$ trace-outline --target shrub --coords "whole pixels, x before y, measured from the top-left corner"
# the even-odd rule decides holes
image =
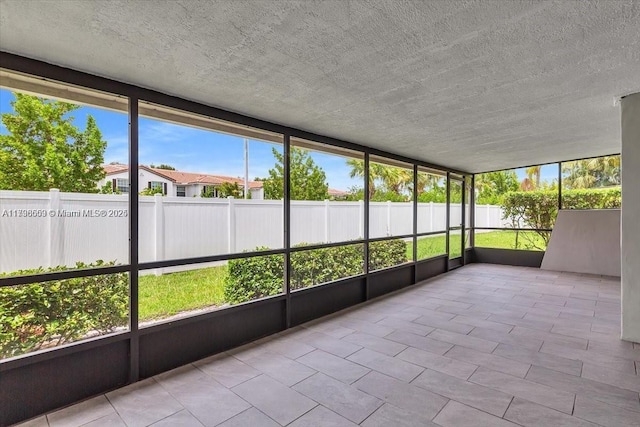
[[[4,358],[59,345],[79,339],[90,333],[102,334],[114,331],[116,327],[126,325],[128,317],[128,277],[126,273],[111,274],[49,281],[0,288],[0,357]],[[68,269],[62,266],[48,269],[20,270],[10,275],[31,275]],[[77,263],[76,268],[104,267],[115,264],[98,261],[92,264]]]
[[[400,239],[396,239],[392,240],[371,242],[369,246],[369,270],[371,271],[386,268],[407,262],[407,251],[406,242]]]
[[[554,191],[530,191],[526,192],[510,192],[505,195],[502,202],[503,214],[503,219],[509,220],[513,228],[552,229],[558,213],[558,193]],[[562,204],[564,209],[600,209],[619,208],[621,204],[621,188],[567,190],[562,191]],[[548,243],[551,232],[547,231],[534,231],[537,235],[541,237],[544,242],[544,248]],[[543,249],[534,242],[538,239],[529,239],[528,246],[532,248]],[[522,234],[526,239],[530,234]]]
[[[363,261],[364,257],[363,244],[348,244],[343,246],[300,251],[291,253],[291,289],[293,290],[316,285],[363,273]],[[225,281],[225,298],[230,303],[235,304],[277,294],[283,291],[283,282],[284,260],[283,255],[268,255],[234,260],[230,260],[228,264],[228,275]],[[407,261],[406,252],[406,244],[403,240],[396,239],[386,241],[374,242],[370,244],[370,270],[385,268],[396,265]],[[256,248],[261,251],[267,248]]]
[[[227,266],[227,276],[225,280],[224,291],[226,301],[233,304],[244,302],[280,293],[283,289],[283,283],[284,259],[283,255],[268,255],[247,258],[230,260]],[[269,249],[264,247],[260,247],[255,250],[264,250]]]

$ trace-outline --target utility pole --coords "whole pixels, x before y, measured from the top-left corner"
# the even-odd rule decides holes
[[[249,190],[248,185],[248,141],[245,137],[244,142],[244,162],[245,166],[244,183],[244,199],[248,199],[248,194]]]

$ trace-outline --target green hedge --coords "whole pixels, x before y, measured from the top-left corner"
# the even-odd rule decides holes
[[[0,357],[5,358],[77,340],[89,334],[102,334],[114,331],[117,327],[126,326],[128,317],[128,275],[124,273],[112,274],[41,282],[0,288]],[[11,273],[11,275],[29,275],[66,270],[67,266],[47,269],[22,270]],[[76,268],[85,268],[111,266],[115,264],[98,261],[92,264],[77,263]]]
[[[364,252],[362,243],[342,246],[301,251],[291,253],[291,289],[293,290],[316,285],[363,273]],[[269,255],[242,259],[230,260],[228,264],[228,273],[225,283],[225,298],[231,305],[277,294],[283,292],[283,282],[284,260],[283,255]],[[406,244],[401,238],[387,241],[374,242],[370,243],[370,270],[375,270],[400,264],[407,261]],[[267,248],[257,248],[262,251]]]
[[[401,239],[390,240],[373,242],[369,243],[369,270],[373,271],[394,266],[402,263],[407,262],[407,243]]]
[[[562,195],[562,201],[563,209],[604,209],[621,208],[622,199],[620,186],[613,188],[593,189],[563,190]]]

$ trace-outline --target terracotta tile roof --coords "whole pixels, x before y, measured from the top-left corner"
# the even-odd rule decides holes
[[[139,169],[143,169],[155,174],[163,177],[177,184],[193,184],[220,185],[226,182],[236,183],[240,186],[244,186],[244,180],[240,178],[236,178],[227,176],[187,172],[172,170],[153,168],[144,165],[140,165]],[[128,165],[104,165],[103,167],[107,175],[118,173],[128,170]],[[262,182],[258,181],[249,181],[249,189],[262,188]]]
[[[338,190],[329,188],[328,191],[329,196],[337,197],[341,197],[346,196],[350,193],[340,190]]]
[[[110,164],[106,165],[103,165],[103,169],[104,169],[107,175],[115,173],[123,172],[128,170],[128,165],[118,164]]]

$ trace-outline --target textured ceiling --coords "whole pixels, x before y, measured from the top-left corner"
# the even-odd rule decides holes
[[[153,1],[0,1],[0,49],[6,51],[153,89],[263,119],[416,158],[474,172],[613,153],[620,151],[619,106],[614,106],[614,97],[640,91],[640,1],[632,1],[383,1]]]

